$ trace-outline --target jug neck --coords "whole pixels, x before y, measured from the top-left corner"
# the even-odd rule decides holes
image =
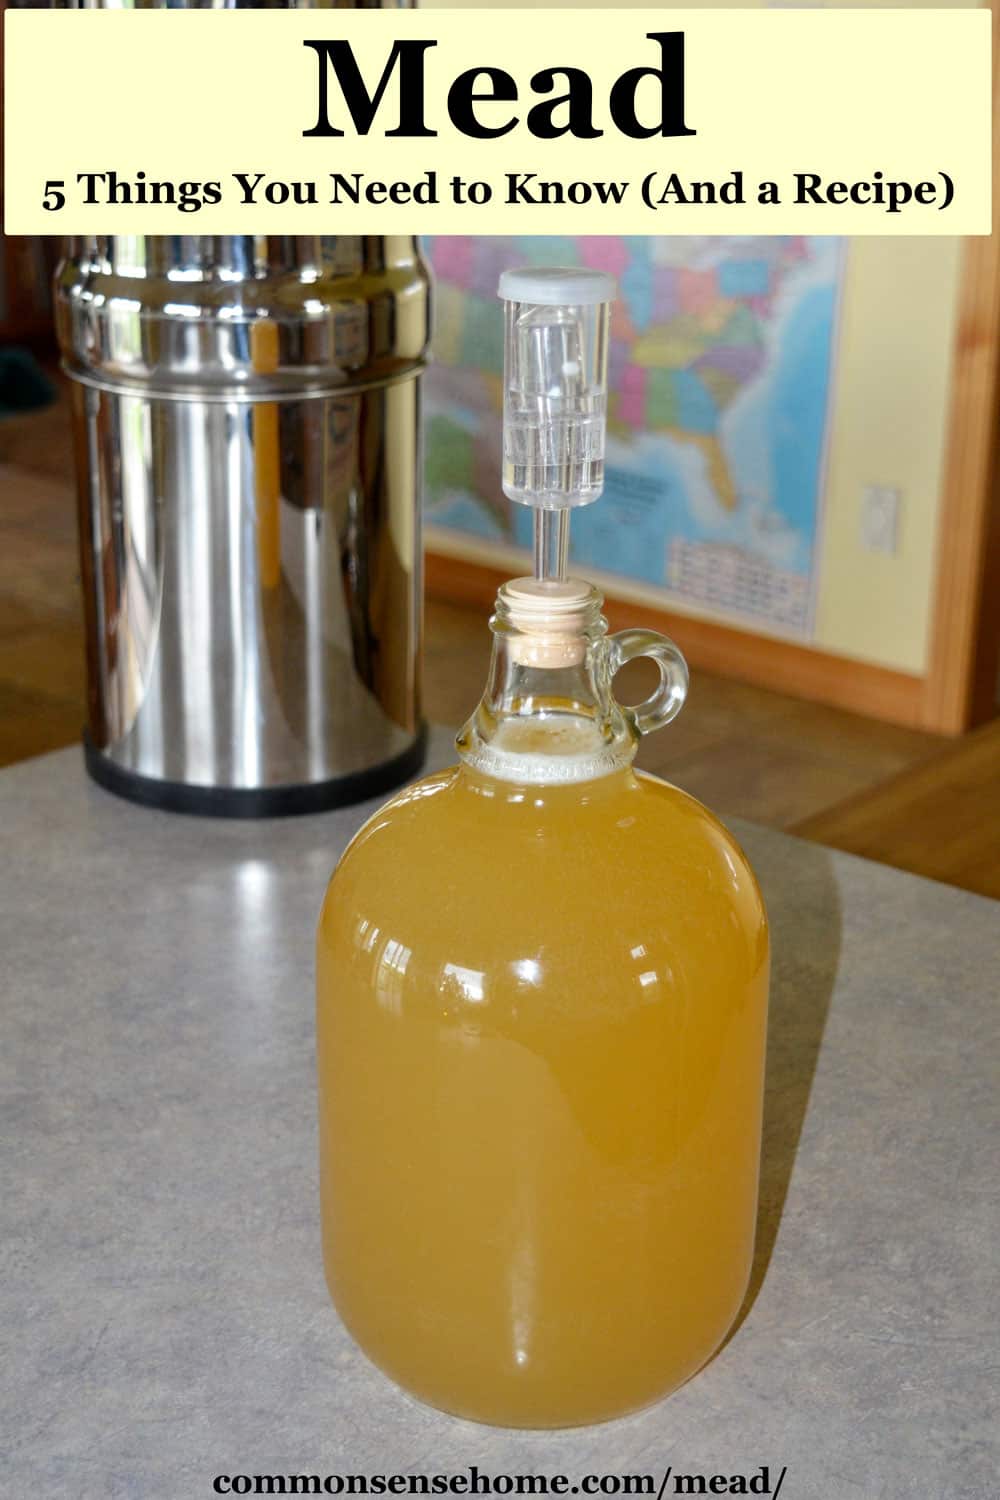
[[[484,775],[519,783],[565,783],[590,780],[629,767],[634,756],[640,730],[613,698],[610,681],[615,667],[599,592],[590,584],[574,579],[544,582],[518,578],[501,587],[490,624],[493,635],[492,659],[483,698],[458,738],[457,747],[464,762]]]

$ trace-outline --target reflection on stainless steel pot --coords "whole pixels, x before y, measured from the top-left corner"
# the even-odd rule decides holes
[[[72,240],[56,277],[57,323],[73,390],[89,684],[87,759],[94,778],[122,793],[159,805],[240,815],[302,810],[374,794],[418,767],[423,746],[420,700],[419,390],[429,331],[429,277],[412,237],[114,237]]]

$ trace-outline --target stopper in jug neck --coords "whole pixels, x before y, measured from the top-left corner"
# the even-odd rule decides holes
[[[511,660],[525,666],[553,669],[573,667],[584,661],[589,640],[600,623],[601,594],[590,583],[579,579],[541,580],[524,576],[505,583],[499,590],[495,623],[510,632],[507,647]]]

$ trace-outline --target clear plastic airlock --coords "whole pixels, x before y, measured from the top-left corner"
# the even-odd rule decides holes
[[[530,268],[503,272],[498,291],[505,304],[503,489],[511,500],[541,508],[572,508],[596,500],[603,489],[607,394],[608,313],[616,291],[614,279],[603,272],[572,268]]]
[[[500,276],[499,295],[505,302],[503,444],[502,488],[510,500],[536,508],[535,547],[537,577],[563,577],[568,539],[567,511],[596,500],[603,490],[607,399],[607,360],[609,313],[616,289],[614,279],[606,273],[578,268],[530,268],[506,271]]]

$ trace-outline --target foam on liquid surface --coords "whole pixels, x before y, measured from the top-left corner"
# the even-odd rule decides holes
[[[597,723],[585,717],[566,714],[554,714],[547,717],[535,715],[522,719],[510,718],[502,720],[489,743],[478,743],[469,758],[477,770],[506,781],[531,784],[571,783],[590,780],[621,770],[632,759],[632,746],[628,741],[606,739]]]

